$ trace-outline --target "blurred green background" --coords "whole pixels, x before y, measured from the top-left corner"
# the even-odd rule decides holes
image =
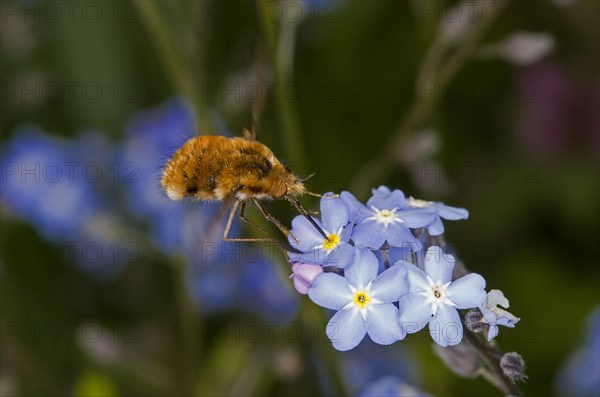
[[[317,172],[308,185],[315,192],[350,190],[365,201],[371,188],[384,184],[419,198],[441,201],[470,210],[470,220],[446,225],[446,238],[471,271],[485,275],[488,287],[501,289],[511,302],[511,312],[522,319],[514,330],[502,329],[497,341],[505,351],[518,351],[526,359],[529,381],[521,385],[525,395],[555,395],[557,372],[584,339],[586,316],[600,303],[599,242],[599,2],[591,0],[573,2],[525,1],[501,2],[471,24],[448,13],[455,1],[343,1],[256,3],[248,1],[133,1],[60,2],[2,1],[0,63],[2,78],[0,128],[3,147],[16,136],[19,126],[32,122],[49,134],[75,140],[84,131],[96,131],[118,147],[130,118],[180,96],[193,108],[197,133],[240,135],[242,128],[252,126],[252,108],[260,115],[259,139],[302,176]],[[1,316],[2,334],[0,358],[2,395],[251,395],[329,393],[314,349],[326,350],[327,360],[344,360],[344,353],[334,352],[328,343],[286,343],[280,338],[262,343],[234,343],[205,332],[208,324],[240,324],[264,321],[257,316],[235,309],[214,314],[197,310],[182,287],[180,259],[143,244],[119,274],[107,279],[88,274],[63,257],[54,261],[43,254],[53,240],[41,235],[2,200]],[[485,381],[457,378],[438,360],[425,337],[415,336],[397,344],[415,372],[415,386],[434,395],[499,395]],[[507,49],[506,39],[518,31],[543,33],[552,38],[553,47],[533,61],[515,62],[513,52],[536,52],[531,47]],[[101,327],[115,346],[91,354],[66,332],[79,333],[86,323]],[[305,296],[295,320],[307,327],[314,315]],[[62,337],[38,337],[48,325],[61,323]],[[276,203],[270,208],[288,224],[293,211]],[[472,2],[478,11],[490,5],[486,2]],[[253,99],[259,86],[260,106]],[[317,201],[303,200],[314,209]]]

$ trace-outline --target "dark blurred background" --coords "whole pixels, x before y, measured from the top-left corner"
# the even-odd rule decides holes
[[[469,209],[469,220],[446,225],[446,238],[470,270],[484,275],[489,288],[501,289],[511,302],[511,312],[522,319],[514,330],[502,329],[497,341],[505,351],[518,351],[526,361],[529,380],[521,386],[526,395],[596,395],[600,392],[599,225],[600,4],[596,1],[424,1],[348,0],[326,1],[24,1],[2,1],[0,34],[2,170],[0,288],[0,395],[5,396],[54,395],[101,396],[148,395],[356,395],[385,376],[433,395],[499,395],[484,380],[458,378],[435,356],[427,335],[415,335],[386,348],[365,340],[355,352],[334,352],[324,333],[326,315],[291,287],[289,267],[277,252],[263,247],[218,244],[223,222],[219,204],[171,203],[159,192],[160,167],[176,147],[194,134],[238,135],[252,124],[252,113],[260,119],[259,139],[301,176],[316,173],[307,184],[315,192],[349,190],[365,201],[371,188],[384,184],[416,197]],[[288,225],[294,213],[285,205],[275,202],[268,207]],[[317,202],[306,197],[303,202],[314,210]],[[236,226],[235,234],[253,233]]]

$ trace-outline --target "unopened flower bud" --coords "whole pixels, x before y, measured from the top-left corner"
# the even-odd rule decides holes
[[[518,381],[523,381],[527,379],[527,375],[525,373],[525,363],[522,357],[518,353],[514,352],[507,353],[501,358],[500,365],[505,375],[514,383]]]
[[[473,309],[468,312],[465,316],[465,324],[467,328],[471,331],[478,333],[486,331],[489,326],[486,322],[484,322],[483,316],[482,312],[478,309]]]
[[[321,265],[311,264],[299,261],[292,263],[292,273],[289,277],[293,279],[294,286],[297,291],[301,294],[307,295],[308,289],[310,288],[315,277],[323,272],[323,269]]]

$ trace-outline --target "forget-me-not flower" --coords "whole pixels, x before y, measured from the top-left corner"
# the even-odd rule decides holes
[[[345,269],[345,277],[334,273],[323,273],[316,277],[308,293],[309,297],[316,303],[324,307],[338,311],[330,320],[327,327],[327,334],[337,350],[346,351],[354,348],[360,343],[367,333],[375,343],[387,345],[404,338],[405,334],[397,321],[398,309],[392,302],[396,302],[401,294],[407,292],[402,267],[394,266],[377,276],[379,264],[377,259],[371,251],[364,249],[357,249],[352,262]]]
[[[502,325],[510,328],[514,328],[516,323],[521,319],[504,310],[497,306],[501,306],[505,308],[509,308],[509,302],[500,290],[494,289],[489,291],[485,300],[479,307],[483,317],[482,321],[489,324],[489,328],[487,337],[488,341],[494,339],[498,333],[498,325]]]
[[[486,299],[485,281],[480,275],[472,273],[453,281],[451,279],[455,261],[453,257],[443,253],[440,247],[435,246],[428,249],[424,261],[424,271],[406,262],[400,262],[394,266],[401,266],[407,270],[408,293],[400,297],[399,302],[400,315],[399,320],[404,330],[408,333],[416,333],[429,324],[430,333],[435,342],[441,346],[456,345],[462,340],[463,331],[458,309],[465,309],[477,307]]]
[[[293,219],[291,233],[288,237],[290,244],[303,254],[290,253],[290,261],[299,261],[343,268],[352,260],[354,249],[349,243],[352,227],[349,208],[340,197],[323,197],[320,202],[321,220],[313,218],[315,222],[324,232],[327,237],[323,236],[316,227],[300,214]]]
[[[364,248],[378,249],[387,241],[392,247],[408,247],[420,249],[422,245],[413,235],[409,228],[417,228],[426,226],[434,220],[435,212],[434,208],[414,208],[407,206],[404,194],[399,190],[390,191],[387,187],[383,186],[373,190],[373,195],[369,200],[366,207],[362,206],[359,212],[357,222],[352,234],[352,239],[357,247]]]

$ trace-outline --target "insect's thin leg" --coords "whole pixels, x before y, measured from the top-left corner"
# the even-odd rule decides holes
[[[239,217],[245,222],[259,231],[268,236],[268,232],[266,231],[244,216],[245,206],[246,202],[242,202],[242,204],[240,208],[240,213]]]
[[[299,240],[295,237],[293,233],[292,233],[277,219],[270,215],[258,200],[254,199],[253,201],[265,219],[273,224],[286,236],[291,235],[294,240],[299,244]]]
[[[223,234],[223,241],[234,241],[238,242],[247,241],[273,241],[269,238],[258,239],[254,238],[230,238],[229,235],[230,230],[235,214],[239,205],[240,209],[240,213],[239,216],[242,220],[260,231],[264,234],[268,233],[248,219],[244,217],[245,201],[236,200],[233,205],[231,210],[225,230]]]
[[[306,218],[322,235],[326,239],[330,238],[326,235],[326,234],[322,229],[306,211],[295,198],[289,197],[288,196],[288,201]]]
[[[222,239],[225,241],[230,241],[229,236],[230,229],[236,212],[240,202],[239,200],[235,200],[233,204],[231,209],[225,229],[223,233]]]
[[[245,201],[236,200],[234,204],[230,213],[229,217],[223,236],[223,241],[234,242],[268,242],[273,244],[277,246],[282,252],[287,259],[289,259],[289,255],[285,249],[278,242],[272,238],[268,237],[262,238],[230,238],[229,235],[230,230],[235,214],[239,205],[240,209],[240,213],[239,216],[242,220],[260,231],[265,234],[269,234],[248,219],[244,217]]]

